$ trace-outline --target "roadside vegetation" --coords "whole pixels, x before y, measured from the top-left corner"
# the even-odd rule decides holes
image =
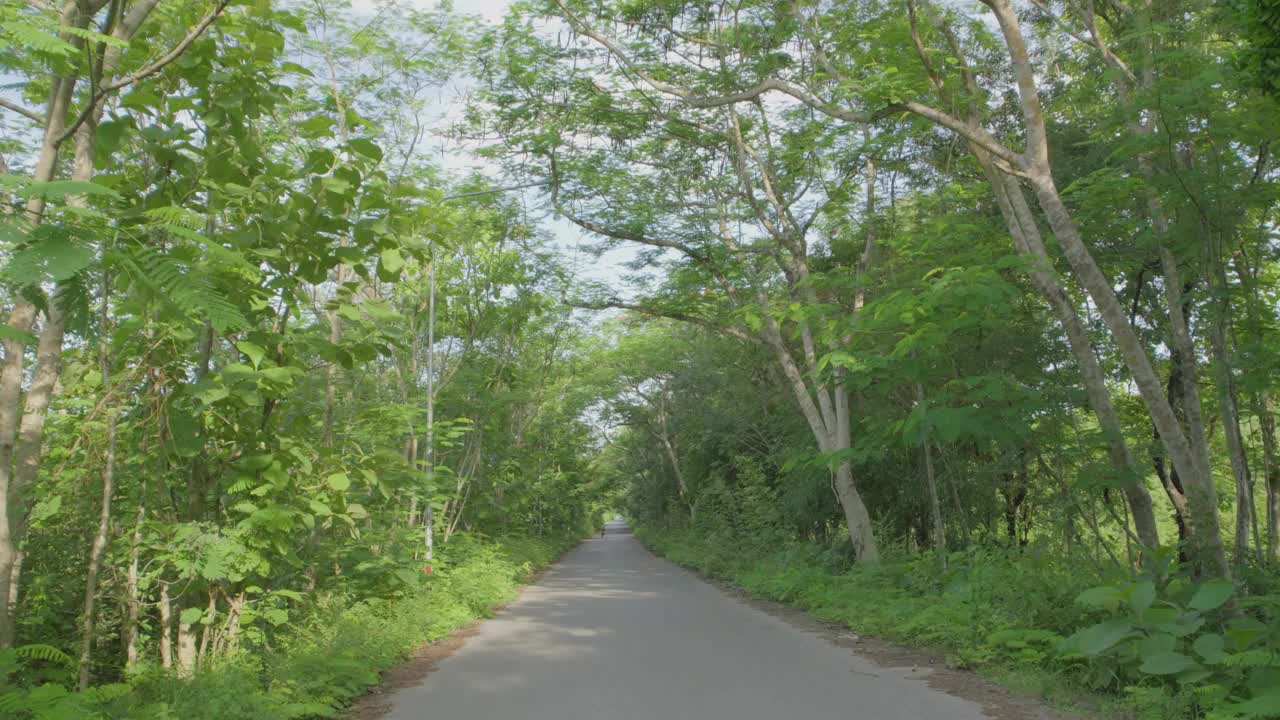
[[[865,631],[939,647],[958,666],[992,669],[1050,696],[1088,690],[1110,707],[1148,717],[1226,720],[1280,716],[1280,314],[1278,17],[1273,2],[987,0],[966,6],[922,0],[527,0],[491,24],[446,6],[329,0],[23,0],[0,5],[0,492],[0,710],[5,717],[330,717],[406,650],[486,611],[526,575],[621,506],[652,545],[676,560]],[[583,278],[570,253],[579,234],[600,253],[626,248],[624,265]],[[447,173],[440,149],[467,149],[484,174]]]
[[[633,283],[580,290],[577,305],[621,310],[609,362],[595,365],[614,385],[602,411],[613,427],[603,464],[627,479],[627,512],[661,553],[864,631],[940,646],[960,666],[1018,668],[1046,693],[1080,687],[1146,718],[1280,717],[1280,471],[1275,424],[1280,348],[1277,320],[1276,26],[1264,5],[990,0],[965,6],[919,0],[884,2],[587,2],[548,0],[529,12],[569,27],[572,40],[535,42],[509,24],[488,99],[504,142],[497,152],[551,185],[555,209],[609,246],[641,247]]]
[[[0,284],[6,322],[0,330],[0,714],[5,718],[332,718],[404,654],[509,600],[517,583],[598,526],[609,491],[589,473],[588,397],[575,391],[586,327],[557,301],[569,276],[518,201],[481,177],[445,177],[431,156],[434,93],[475,55],[479,23],[451,12],[395,9],[360,14],[343,3],[89,2],[0,2],[0,70],[6,78],[0,117]]]

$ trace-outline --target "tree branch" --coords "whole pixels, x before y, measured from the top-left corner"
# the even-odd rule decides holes
[[[36,112],[6,100],[0,97],[0,107],[24,116],[36,122],[41,123],[45,123],[45,117]]]
[[[670,319],[698,326],[739,339],[754,343],[761,343],[760,339],[739,328],[719,324],[707,319],[673,310],[663,310],[655,308],[650,308],[635,304],[612,300],[599,303],[583,303],[571,301],[564,302],[567,306],[578,309],[593,310],[618,309],[629,311],[652,317],[658,317]]]
[[[55,141],[55,145],[60,145],[75,134],[76,130],[95,112],[108,95],[127,86],[148,78],[176,60],[217,20],[229,4],[231,0],[219,0],[214,8],[191,29],[184,38],[166,53],[151,63],[120,79],[102,84],[75,119]],[[128,26],[127,19],[124,26]],[[130,19],[134,18],[131,12]]]

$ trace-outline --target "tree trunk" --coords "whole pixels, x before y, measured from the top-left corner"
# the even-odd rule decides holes
[[[1268,556],[1272,562],[1280,562],[1280,464],[1278,464],[1275,422],[1274,416],[1270,413],[1265,400],[1261,393],[1254,393],[1252,404],[1259,421],[1259,428],[1263,443],[1266,502],[1266,512],[1265,516]]]
[[[140,634],[141,602],[139,573],[142,536],[142,527],[145,520],[147,483],[145,473],[141,485],[130,550],[130,559],[127,577],[126,659],[126,671],[135,669],[138,659],[138,643]]]
[[[1237,567],[1247,562],[1252,528],[1255,515],[1252,482],[1243,443],[1238,412],[1237,397],[1226,340],[1225,328],[1227,308],[1222,308],[1210,331],[1210,342],[1213,355],[1218,399],[1223,422],[1223,427],[1235,485],[1235,544],[1233,560]]]
[[[196,669],[197,654],[196,633],[191,623],[182,621],[180,616],[177,625],[177,638],[176,657],[177,671],[180,676],[186,678],[192,677]]]
[[[172,606],[167,582],[160,581],[160,593],[158,604],[160,619],[160,633],[158,647],[160,655],[161,668],[167,672],[171,670],[173,663],[172,640]]]
[[[0,371],[0,648],[11,647],[15,638],[15,617],[18,585],[14,580],[20,573],[14,569],[20,567],[20,548],[15,526],[20,522],[19,502],[13,480],[12,461],[19,420],[20,397],[25,357],[25,343],[16,339],[6,337],[3,341],[4,359]],[[36,312],[34,305],[22,303],[12,311],[8,326],[25,334],[31,330]]]
[[[929,436],[926,432],[922,442],[922,451],[925,469],[927,491],[930,505],[934,548],[946,564],[946,535],[939,495],[936,482]],[[916,382],[916,389],[917,402],[922,405],[926,402],[924,387],[922,383]]]
[[[691,521],[695,520],[692,498],[668,429],[666,405],[666,389],[664,386],[660,391],[657,410],[659,421],[658,438],[671,465],[675,476],[680,497],[687,509]]]
[[[116,444],[116,417],[113,410],[108,410],[107,444],[99,523],[92,545],[88,561],[83,609],[83,617],[78,688],[83,692],[89,686],[92,647],[93,643],[95,602],[99,569],[109,536],[112,493],[114,489],[114,479]],[[131,569],[131,582],[136,583],[136,567]],[[108,387],[106,383],[106,376],[104,372],[104,388]],[[130,632],[135,627],[131,623]]]
[[[1117,473],[1132,516],[1137,536],[1145,547],[1152,549],[1159,547],[1159,537],[1152,499],[1126,441],[1089,333],[1073,301],[1054,270],[1035,220],[1016,179],[999,173],[991,166],[989,158],[975,147],[974,151],[982,162],[1017,250],[1032,261],[1031,280],[1047,302],[1067,337],[1072,354],[1079,366],[1088,401],[1106,441],[1111,464]]]
[[[434,536],[434,513],[433,504],[429,498],[425,506],[423,528],[424,526],[424,538],[425,560],[433,560]]]
[[[839,464],[836,469],[834,479],[837,495],[844,513],[850,538],[853,543],[858,562],[875,563],[881,559],[870,516],[862,499],[856,488],[850,464],[846,461]]]
[[[209,600],[205,614],[202,620],[203,626],[199,648],[196,658],[196,669],[199,670],[207,667],[209,647],[214,626],[213,622],[216,615],[217,606],[214,588],[209,588]]]
[[[1059,192],[1053,178],[1046,127],[1035,74],[1017,14],[1009,0],[984,0],[995,16],[1005,42],[1021,106],[1026,142],[1026,152],[1018,154],[1003,150],[1005,162],[1017,162],[1019,173],[1025,176],[1077,280],[1095,304],[1165,444],[1170,459],[1188,488],[1189,507],[1195,531],[1192,555],[1201,573],[1226,579],[1230,573],[1218,527],[1216,493],[1206,456],[1207,442],[1198,412],[1198,396],[1188,400],[1188,432],[1184,434],[1165,397],[1148,352],[1126,315],[1111,283],[1093,258]],[[1181,282],[1175,262],[1166,247],[1161,253],[1176,347],[1186,350],[1192,348],[1181,308]],[[1183,358],[1190,396],[1198,393],[1193,354]],[[979,138],[970,131],[966,137],[992,145],[990,134]]]
[[[102,476],[102,488],[99,524],[92,543],[88,560],[83,608],[78,688],[82,693],[89,687],[91,658],[95,625],[95,603],[99,571],[110,533],[111,507],[114,484],[118,421],[111,383],[111,363],[109,339],[111,326],[110,303],[111,275],[104,269],[100,283],[101,305],[100,319],[99,364],[104,407],[107,417],[107,445]]]
[[[1032,172],[1031,180],[1039,202],[1072,268],[1097,307],[1119,350],[1166,448],[1167,454],[1188,490],[1188,507],[1193,533],[1192,557],[1203,573],[1217,577],[1231,577],[1218,524],[1216,487],[1201,454],[1206,442],[1203,423],[1192,422],[1190,406],[1198,392],[1193,358],[1183,358],[1183,372],[1187,390],[1189,432],[1184,433],[1166,398],[1149,356],[1120,303],[1111,284],[1089,253],[1047,169]],[[1175,335],[1174,347],[1183,352],[1193,352],[1181,309],[1181,279],[1171,256],[1164,258],[1166,286]],[[1198,396],[1194,401],[1198,410]]]

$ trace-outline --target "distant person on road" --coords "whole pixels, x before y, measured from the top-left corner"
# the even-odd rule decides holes
[[[607,529],[607,525],[602,525],[600,532],[600,537],[604,539]]]

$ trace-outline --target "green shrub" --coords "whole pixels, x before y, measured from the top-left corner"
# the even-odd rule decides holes
[[[34,646],[0,651],[0,715],[9,720],[80,720],[90,718],[213,720],[303,719],[336,717],[340,710],[378,681],[380,672],[394,665],[421,644],[439,639],[514,597],[520,583],[578,541],[576,537],[486,539],[457,534],[433,564],[430,576],[419,569],[411,590],[390,598],[357,598],[349,591],[320,592],[291,614],[290,624],[268,642],[248,647],[185,680],[150,667],[125,684],[102,686],[85,693],[71,692],[75,661],[51,646]]]
[[[1177,579],[1152,579],[1111,581],[1071,558],[1044,552],[1034,544],[1017,548],[978,546],[951,553],[944,568],[938,556],[887,551],[878,566],[846,565],[828,549],[811,544],[754,542],[726,531],[664,530],[642,527],[635,532],[642,542],[674,562],[729,581],[755,595],[805,609],[818,618],[892,640],[924,645],[945,654],[950,665],[1002,673],[1039,674],[1042,689],[1105,693],[1103,699],[1124,705],[1130,714],[1164,720],[1180,717],[1231,720],[1280,716],[1280,596],[1256,595],[1238,600],[1229,613],[1224,610],[1233,588],[1230,584],[1193,585]]]

